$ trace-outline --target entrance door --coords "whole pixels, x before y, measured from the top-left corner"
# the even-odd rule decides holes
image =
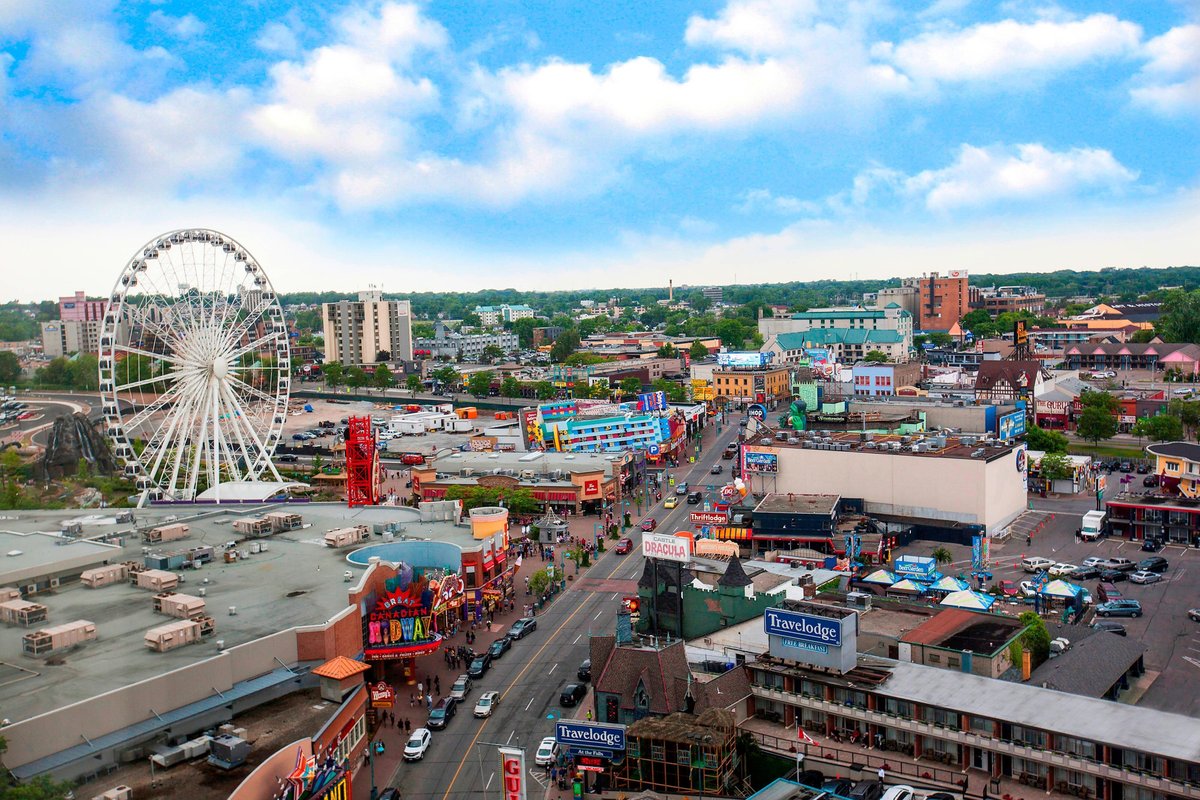
[[[990,751],[983,748],[971,748],[972,752],[971,761],[971,767],[975,769],[982,770],[991,776],[991,755]]]

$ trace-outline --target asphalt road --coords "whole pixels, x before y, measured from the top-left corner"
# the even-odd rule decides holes
[[[47,396],[22,393],[17,397],[20,401],[28,404],[26,411],[33,411],[35,415],[30,419],[11,422],[0,428],[0,437],[7,441],[15,437],[23,439],[32,431],[32,441],[38,445],[44,447],[49,428],[58,416],[69,415],[77,411],[91,412],[97,406],[98,398],[92,395],[56,394]]]
[[[444,731],[434,731],[432,744],[422,762],[402,763],[384,785],[400,787],[405,797],[437,800],[499,793],[497,744],[525,748],[531,796],[546,784],[545,770],[534,765],[534,754],[542,737],[553,735],[554,720],[565,714],[570,718],[578,709],[561,709],[557,700],[564,684],[575,681],[578,665],[589,656],[589,635],[613,632],[620,596],[633,593],[632,584],[641,574],[639,517],[628,534],[635,542],[634,552],[621,557],[610,549],[582,576],[588,579],[582,589],[576,580],[537,617],[538,629],[515,644],[474,687],[465,704]],[[729,481],[729,461],[722,476],[708,474],[727,442],[735,439],[739,428],[723,424],[719,439],[712,425],[705,433],[702,452],[696,463],[670,470],[670,474],[689,483],[693,491]],[[690,528],[686,515],[699,506],[688,506],[681,497],[678,508],[666,511],[659,502],[646,512],[657,519],[661,532]],[[470,716],[475,701],[483,691],[501,691],[501,702],[492,717],[480,721]],[[592,703],[590,692],[580,709]],[[598,585],[617,580],[624,585]]]

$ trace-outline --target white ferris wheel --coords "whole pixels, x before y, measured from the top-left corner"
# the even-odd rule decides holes
[[[271,460],[286,416],[289,389],[290,359],[287,327],[272,285],[254,257],[234,239],[209,229],[185,229],[163,234],[144,245],[124,267],[110,296],[100,336],[99,385],[108,437],[127,477],[135,481],[141,506],[151,500],[192,501],[207,489],[207,496],[220,501],[220,485],[245,481],[282,480]]]

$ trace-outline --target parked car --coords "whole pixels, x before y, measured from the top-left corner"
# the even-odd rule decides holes
[[[1127,572],[1133,572],[1136,568],[1136,564],[1132,560],[1121,557],[1113,557],[1106,560],[1101,568],[1108,569],[1119,570]]]
[[[1097,614],[1102,617],[1115,616],[1141,617],[1142,613],[1142,608],[1139,601],[1132,599],[1119,599],[1101,603],[1096,608]]]
[[[653,532],[657,527],[657,522],[655,518],[651,517],[646,517],[640,524],[641,530],[645,532]]]
[[[1081,566],[1090,567],[1095,567],[1100,569],[1104,568],[1104,564],[1108,560],[1106,557],[1098,556],[1093,556],[1086,558],[1081,562]]]
[[[1158,475],[1149,475],[1143,479],[1143,487],[1158,487],[1160,480]]]
[[[1161,580],[1162,576],[1157,572],[1146,570],[1139,570],[1129,575],[1129,579],[1132,583],[1144,585],[1155,583]]]
[[[464,674],[458,677],[451,689],[449,696],[458,702],[462,702],[470,691],[472,687],[472,683],[471,679],[468,675]]]
[[[496,691],[489,691],[481,694],[473,710],[473,716],[477,718],[483,718],[491,716],[499,702],[500,693]]]
[[[824,774],[817,770],[812,769],[802,771],[797,777],[796,782],[810,788],[819,789],[825,780]]]
[[[677,507],[678,503],[678,498],[673,495],[668,496],[664,502],[664,509],[673,509]]]
[[[586,695],[587,689],[585,685],[578,683],[569,683],[564,688],[560,694],[559,702],[561,706],[568,707],[576,706]]]
[[[1033,597],[1037,594],[1037,590],[1033,582],[1028,580],[1019,582],[1019,589],[1022,595],[1027,598]]]
[[[519,619],[513,623],[508,632],[508,636],[515,640],[521,639],[529,633],[536,630],[537,624],[536,619],[529,617]]]
[[[723,465],[719,463],[714,464],[710,471],[710,474],[719,475],[723,473]]]
[[[591,682],[591,671],[592,663],[590,657],[582,662],[577,670],[577,676],[579,680],[586,682]]]
[[[1163,542],[1155,538],[1148,538],[1143,541],[1140,549],[1144,552],[1158,552],[1163,549]]]
[[[1027,557],[1022,559],[1022,567],[1025,572],[1030,573],[1036,573],[1045,570],[1054,565],[1054,562],[1050,559],[1042,557]]]
[[[490,667],[492,658],[487,652],[476,656],[476,658],[470,663],[467,674],[472,678],[476,679],[481,678],[486,674]]]
[[[414,761],[422,759],[432,740],[431,731],[424,727],[415,729],[404,746],[403,755],[405,761]]]
[[[1017,596],[1020,592],[1018,585],[1013,580],[999,580],[994,586],[997,593],[1007,597]]]
[[[557,761],[559,754],[559,746],[554,737],[545,737],[541,741],[535,755],[535,764],[538,766],[544,766],[552,764]]]
[[[1200,622],[1200,608],[1192,608],[1187,611],[1187,616],[1193,621]]]
[[[1144,463],[1139,463],[1136,468],[1136,474],[1146,474],[1149,472],[1149,468],[1148,464]]]
[[[394,787],[388,787],[381,792],[378,797],[378,800],[402,800],[402,796],[399,789]]]
[[[457,702],[453,697],[446,697],[437,703],[430,712],[427,720],[426,727],[430,729],[444,729],[450,720],[454,715],[456,710]]]
[[[279,454],[274,457],[275,461],[283,463],[294,463],[298,461],[298,456],[294,454]]]
[[[615,553],[619,555],[624,555],[630,553],[633,548],[633,541],[628,537],[622,537],[618,542],[614,550]]]
[[[1159,556],[1152,556],[1143,559],[1137,563],[1138,570],[1147,570],[1160,573],[1165,572],[1169,567],[1169,563],[1166,558]]]
[[[1101,603],[1122,598],[1123,594],[1110,582],[1101,581],[1097,585],[1097,596]]]
[[[853,787],[853,782],[847,779],[841,778],[833,778],[825,781],[821,787],[823,791],[846,797]]]
[[[1120,623],[1109,621],[1098,621],[1093,623],[1091,627],[1097,631],[1114,633],[1120,636],[1127,636],[1127,631],[1124,625]]]
[[[1050,567],[1048,571],[1051,576],[1056,578],[1063,577],[1068,575],[1078,568],[1076,565],[1065,563],[1057,563]]]
[[[1100,570],[1096,566],[1081,565],[1071,572],[1069,577],[1075,580],[1085,580],[1094,578],[1098,578],[1100,574]]]
[[[913,800],[915,793],[913,787],[905,785],[896,785],[887,789],[879,800]]]
[[[401,455],[400,460],[402,464],[412,466],[424,464],[426,460],[424,455],[419,453],[405,453]]]
[[[875,780],[861,780],[856,783],[847,797],[851,800],[878,800],[883,794],[885,790],[885,786],[881,781]]]
[[[495,640],[489,647],[487,652],[492,660],[497,660],[506,652],[511,648],[511,640],[507,634]]]
[[[1101,580],[1112,583],[1128,580],[1129,573],[1122,570],[1110,569],[1103,569],[1100,575]]]

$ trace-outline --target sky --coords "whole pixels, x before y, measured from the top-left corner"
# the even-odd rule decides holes
[[[1200,0],[1069,2],[950,0],[667,0],[299,3],[76,0],[0,0],[0,242],[1,299],[40,300],[79,290],[104,296],[142,244],[173,228],[212,228],[236,238],[258,259],[278,290],[358,290],[373,284],[390,293],[485,288],[562,289],[777,282],[829,278],[892,278],[954,268],[982,272],[1200,264]]]

